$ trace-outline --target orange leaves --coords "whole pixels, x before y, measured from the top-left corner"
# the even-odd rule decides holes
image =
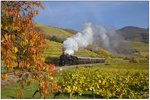
[[[27,62],[23,60],[19,62],[19,67],[24,68],[28,67],[27,66]]]
[[[33,23],[30,19],[27,24],[29,26],[27,27],[32,27],[33,25]]]
[[[35,66],[35,68],[37,71],[41,71],[41,64],[37,63]]]
[[[38,2],[37,0],[36,4],[37,6],[43,9],[44,9],[44,7],[39,0]]]
[[[32,53],[35,54],[37,53],[37,49],[34,47],[32,47],[31,50]]]
[[[35,17],[38,13],[38,10],[34,10],[33,14]]]
[[[56,82],[57,81],[53,81],[51,85],[52,87],[53,92],[54,91],[58,91],[59,87]]]
[[[41,89],[45,88],[44,89],[48,88],[49,84],[47,81],[41,81],[40,84],[40,89],[43,88]]]
[[[14,39],[14,35],[11,35],[5,34],[3,39],[2,40],[2,45],[3,49],[7,50],[6,51],[10,49],[11,49],[12,45],[12,40]]]
[[[3,29],[2,34],[2,59],[7,69],[11,69],[13,70],[15,75],[19,77],[20,77],[20,81],[16,83],[18,83],[20,88],[23,89],[24,85],[24,83],[28,85],[30,85],[31,82],[35,81],[40,83],[39,88],[40,91],[43,96],[44,94],[44,98],[47,98],[51,91],[50,92],[50,87],[49,82],[49,78],[54,76],[57,71],[56,70],[54,65],[49,65],[45,63],[45,59],[41,58],[41,53],[45,50],[47,46],[46,42],[42,33],[36,31],[35,28],[34,24],[32,20],[34,16],[36,16],[39,12],[35,8],[34,10],[35,6],[41,7],[43,10],[44,8],[40,1],[34,2],[30,2],[26,1],[22,2],[12,2],[14,3],[7,1],[9,2],[4,2],[7,4],[2,4],[2,17],[1,15],[2,21],[1,29]],[[19,98],[23,98],[23,94],[21,90],[20,89],[17,95]],[[27,76],[23,75],[23,71],[28,72],[30,72],[31,77],[25,77]],[[54,90],[57,90],[57,83],[53,83],[52,88],[54,88]],[[3,76],[2,74],[2,79],[4,79],[8,76],[5,73]],[[52,77],[51,79],[50,81],[51,81],[55,80]]]
[[[49,74],[53,76],[54,75],[57,73],[57,70],[54,65],[50,64],[46,64],[46,70]]]
[[[23,98],[23,93],[20,89],[18,93],[17,94],[18,99],[19,98]]]
[[[1,75],[1,79],[4,80],[7,78],[7,74],[5,73]]]
[[[15,16],[19,16],[17,11],[15,10],[11,10],[10,13],[10,15]]]
[[[48,89],[49,85],[49,82],[45,81],[42,80],[40,83],[39,87],[39,91],[44,95],[44,98],[48,98],[49,93],[50,95],[50,90]]]
[[[34,7],[34,3],[30,3],[28,6],[29,8],[33,8]]]
[[[44,95],[44,99],[48,98],[48,96],[50,93],[51,92],[47,89],[45,89],[43,93]]]
[[[9,58],[5,58],[4,60],[7,68],[9,68],[11,67],[10,64],[11,66],[10,62],[11,64],[11,59]]]
[[[11,67],[13,67],[14,61],[12,60],[16,60],[15,53],[17,52],[17,48],[13,47],[12,41],[15,39],[14,33],[13,35],[4,34],[4,37],[2,39],[2,58],[5,63],[6,67],[9,69]]]

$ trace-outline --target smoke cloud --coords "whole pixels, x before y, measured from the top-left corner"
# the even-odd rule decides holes
[[[112,52],[114,52],[117,47],[118,47],[120,39],[124,39],[116,33],[116,31],[110,28],[107,28],[103,26],[99,25],[94,25],[91,23],[85,23],[84,26],[84,28],[82,32],[78,32],[77,34],[73,36],[68,38],[63,42],[62,47],[64,51],[64,53],[66,53],[70,55],[71,55],[75,54],[73,53],[79,50],[80,49],[85,48],[89,45],[94,45],[98,47],[101,47],[108,50]]]

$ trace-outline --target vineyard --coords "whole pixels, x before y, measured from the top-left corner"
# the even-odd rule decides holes
[[[60,74],[62,74],[62,78],[60,83],[62,87],[61,86],[62,91],[60,92],[64,93],[68,93],[71,95],[69,96],[80,95],[84,95],[88,93],[91,93],[93,96],[93,98],[137,98],[148,98],[149,85],[148,81],[148,73],[147,69],[146,64],[143,66],[136,64],[132,67],[132,64],[124,64],[124,65],[116,67],[118,65],[104,66],[99,66],[83,68],[77,68],[65,71]],[[128,69],[129,66],[132,68]],[[142,67],[144,68],[139,68]]]
[[[55,91],[53,94],[49,95],[49,98],[148,98],[149,96],[149,92],[148,64],[144,63],[137,64],[135,63],[122,62],[122,63],[106,65],[90,65],[85,67],[81,67],[77,66],[74,68],[65,69],[61,71],[60,70],[58,74],[55,78],[58,80],[58,84],[60,87],[58,94]],[[11,94],[5,94],[18,89],[14,87],[16,85],[11,85],[11,86],[3,88],[2,91],[2,98],[4,95],[4,98],[9,98],[8,95],[13,97],[15,93]],[[29,99],[33,92],[32,92],[37,84],[35,83],[25,89],[24,93],[24,97]],[[39,94],[38,93],[35,98],[39,98]]]
[[[41,24],[36,24],[36,26],[39,30],[45,34],[53,36],[53,35],[58,37],[61,38],[65,38],[73,35],[72,34],[72,33],[65,31],[65,30],[53,27],[49,27]]]

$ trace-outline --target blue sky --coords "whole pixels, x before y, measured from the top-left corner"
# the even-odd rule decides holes
[[[103,1],[95,2],[70,2],[66,1],[60,2],[44,1],[46,2],[42,2],[45,8],[44,10],[40,9],[39,12],[39,13],[34,19],[35,22],[51,26],[55,26],[56,27],[73,29],[80,30],[82,29],[82,25],[87,22],[91,22],[94,24],[100,24],[106,26],[113,27],[118,29],[127,26],[134,26],[146,28],[148,27],[148,2],[134,2],[128,1],[122,2],[116,1],[118,2],[101,2]]]

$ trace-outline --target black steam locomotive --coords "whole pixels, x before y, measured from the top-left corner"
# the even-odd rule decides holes
[[[105,58],[98,58],[84,57],[78,57],[66,54],[62,54],[59,59],[58,62],[59,66],[70,65],[82,64],[95,63],[104,63],[105,62]]]

